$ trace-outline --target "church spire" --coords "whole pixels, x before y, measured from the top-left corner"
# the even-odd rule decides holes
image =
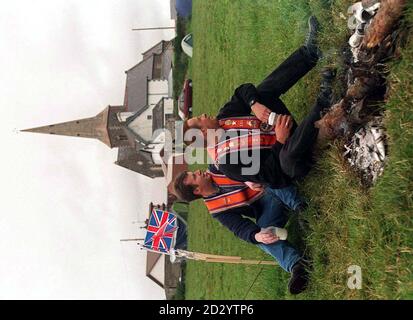
[[[104,108],[104,110],[94,117],[81,119],[77,120],[60,123],[39,127],[29,129],[21,130],[23,132],[29,132],[60,135],[69,136],[89,138],[97,139],[104,143],[108,146],[112,148],[113,147],[108,130],[108,126],[109,114],[110,107]]]

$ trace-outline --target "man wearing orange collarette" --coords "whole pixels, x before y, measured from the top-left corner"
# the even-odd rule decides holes
[[[298,294],[306,289],[308,281],[308,263],[296,249],[285,239],[281,239],[275,234],[271,233],[269,227],[284,227],[288,219],[286,208],[296,212],[301,211],[304,203],[299,196],[295,187],[291,186],[280,189],[263,188],[255,183],[252,188],[244,183],[230,179],[218,171],[214,165],[210,165],[208,171],[183,172],[177,176],[174,182],[175,193],[178,198],[188,202],[202,198],[211,216],[231,231],[241,239],[255,245],[273,257],[285,271],[292,273],[288,287],[290,294]]]
[[[322,72],[322,81],[316,102],[310,113],[298,126],[279,96],[289,90],[294,84],[314,67],[321,54],[316,41],[318,23],[314,16],[309,18],[310,31],[305,45],[301,47],[292,54],[279,66],[257,87],[249,83],[243,84],[236,89],[233,96],[220,110],[216,117],[207,116],[206,114],[186,120],[183,127],[186,141],[192,141],[201,134],[207,148],[208,152],[214,163],[221,172],[231,179],[244,182],[258,183],[273,188],[282,188],[290,185],[292,181],[305,176],[313,165],[313,149],[322,132],[315,124],[321,117],[321,112],[331,106],[331,85],[335,75],[334,70],[327,69]],[[211,141],[209,134],[214,131]]]

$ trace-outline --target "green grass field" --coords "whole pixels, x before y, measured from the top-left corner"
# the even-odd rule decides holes
[[[290,221],[288,227],[294,237],[293,241],[301,248],[305,245],[314,265],[308,290],[295,298],[287,293],[288,274],[278,267],[227,265],[188,261],[186,273],[186,299],[409,299],[413,298],[412,260],[413,172],[413,36],[402,52],[402,60],[391,65],[391,97],[386,106],[386,123],[390,140],[390,156],[385,172],[375,187],[368,190],[362,188],[358,178],[347,169],[341,155],[339,142],[320,155],[317,166],[299,187],[312,204],[306,213],[310,221],[311,230],[299,241],[295,220]],[[323,61],[282,98],[297,120],[301,120],[315,99],[320,77],[318,72],[325,64],[335,64],[340,71],[340,50],[347,38],[346,10],[352,1],[295,0],[216,0],[212,1],[194,0],[191,27],[194,34],[194,56],[190,64],[190,75],[194,82],[194,111],[199,114],[204,112],[215,115],[218,110],[230,97],[237,86],[246,82],[258,83],[303,42],[307,28],[307,19],[310,14],[316,14],[324,28],[321,38],[322,50],[329,53],[329,61]],[[238,256],[253,259],[272,259],[256,247],[240,240],[208,215],[202,201],[191,203],[189,217],[189,249],[195,251]],[[350,290],[347,286],[347,267],[358,264],[362,269],[363,282],[361,290]],[[406,21],[411,25],[413,21],[413,10],[408,11]],[[312,214],[316,211],[320,213],[318,219]]]

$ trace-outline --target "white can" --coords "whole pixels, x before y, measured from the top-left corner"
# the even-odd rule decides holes
[[[272,126],[273,126],[276,119],[277,114],[273,112],[271,112],[268,119],[268,124]]]
[[[272,226],[268,226],[270,227],[262,228],[261,231],[266,231],[271,233],[276,236],[281,240],[286,240],[288,236],[288,232],[287,229],[283,228],[276,227]]]

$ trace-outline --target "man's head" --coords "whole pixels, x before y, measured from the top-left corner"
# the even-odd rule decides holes
[[[193,129],[197,129],[201,131],[204,138],[205,140],[207,136],[207,130],[210,129],[219,129],[219,124],[218,120],[214,117],[210,116],[208,116],[204,113],[202,115],[188,119],[184,121],[183,130],[184,135],[188,130]]]
[[[180,174],[175,178],[174,187],[178,197],[183,200],[189,202],[212,194],[216,192],[216,187],[213,182],[211,177],[206,171],[198,170],[194,172],[189,171],[185,171]]]

